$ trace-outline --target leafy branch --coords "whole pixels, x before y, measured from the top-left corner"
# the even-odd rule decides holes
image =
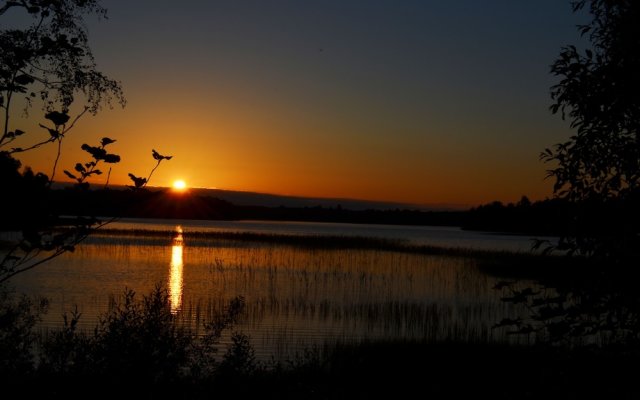
[[[0,284],[18,274],[32,269],[67,252],[73,252],[75,247],[100,228],[119,219],[119,217],[112,217],[105,221],[101,221],[96,218],[78,217],[67,225],[58,227],[52,226],[48,229],[40,230],[32,229],[23,231],[23,237],[3,258],[0,262]],[[90,154],[94,160],[84,163],[76,163],[73,173],[68,170],[64,170],[65,175],[77,182],[77,187],[83,189],[89,189],[90,185],[88,179],[93,176],[102,174],[101,170],[96,168],[100,162],[112,164],[120,162],[120,156],[107,152],[106,147],[116,141],[105,136],[101,141],[100,146],[91,146],[84,144],[80,147]],[[134,190],[142,189],[149,181],[153,173],[163,160],[170,160],[173,156],[164,156],[152,149],[152,156],[157,162],[147,178],[137,178],[132,173],[128,175],[139,180],[135,182]],[[37,258],[46,251],[48,255],[43,258]]]
[[[157,161],[155,166],[152,169],[148,177],[147,178],[139,177],[135,176],[134,174],[130,173],[128,175],[133,182],[135,186],[128,186],[132,189],[137,190],[144,188],[147,185],[151,178],[153,174],[163,160],[169,160],[174,156],[164,156],[160,154],[154,149],[152,149],[152,157]]]
[[[108,153],[105,148],[110,144],[114,143],[116,140],[106,137],[102,137],[100,146],[96,147],[85,144],[81,145],[81,149],[87,152],[92,156],[93,160],[83,164],[81,163],[76,163],[74,168],[76,172],[75,174],[67,170],[63,171],[65,175],[77,182],[78,187],[85,188],[89,188],[89,183],[85,181],[93,175],[101,175],[102,171],[96,168],[100,162],[112,164],[120,162],[121,159],[119,155]]]

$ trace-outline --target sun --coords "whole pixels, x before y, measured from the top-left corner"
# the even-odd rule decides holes
[[[187,188],[186,182],[183,180],[175,180],[172,186],[174,191],[181,192],[185,191]]]

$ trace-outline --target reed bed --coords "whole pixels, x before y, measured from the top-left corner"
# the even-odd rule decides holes
[[[329,248],[236,240],[224,239],[196,239],[183,232],[183,261],[175,300],[177,320],[197,330],[205,322],[218,313],[230,299],[240,295],[245,298],[245,310],[236,328],[249,335],[260,359],[287,359],[307,348],[317,348],[333,343],[356,343],[363,340],[409,340],[436,341],[452,339],[497,342],[519,342],[528,340],[507,335],[505,329],[492,329],[503,318],[514,318],[521,310],[516,306],[500,301],[501,293],[492,289],[498,280],[479,271],[477,258],[432,255],[377,248]],[[114,297],[126,287],[142,294],[149,292],[158,283],[170,284],[173,269],[172,252],[172,235],[164,233],[148,236],[125,237],[118,235],[103,235],[77,248],[76,252],[29,276],[20,277],[25,287],[37,287],[37,292],[52,299],[52,312],[45,317],[44,325],[52,327],[60,325],[60,316],[78,304],[83,328],[92,329],[97,315],[107,309]]]
[[[386,238],[344,235],[333,235],[281,234],[254,232],[230,231],[208,231],[186,230],[182,233],[184,240],[189,240],[191,245],[197,245],[205,240],[208,245],[212,241],[218,240],[244,242],[251,243],[287,245],[305,248],[332,249],[370,249],[431,255],[444,255],[464,257],[498,258],[512,260],[541,260],[556,259],[560,257],[527,251],[489,250],[463,247],[441,246],[418,244],[414,244],[407,240]],[[156,238],[169,240],[177,235],[174,230],[132,229],[103,228],[95,233],[100,236],[150,238]]]
[[[493,329],[494,325],[504,318],[514,318],[523,312],[522,307],[500,301],[502,293],[492,289],[500,279],[483,271],[483,266],[499,263],[507,269],[517,269],[527,264],[535,266],[546,262],[546,258],[529,254],[416,245],[406,241],[372,237],[279,234],[248,232],[128,229],[99,229],[72,254],[63,256],[41,269],[17,278],[16,283],[24,289],[52,299],[50,313],[42,320],[45,330],[60,325],[62,313],[72,311],[76,304],[83,315],[79,325],[90,330],[98,317],[125,287],[143,295],[159,283],[171,288],[172,301],[177,320],[197,330],[232,298],[243,295],[246,309],[237,327],[250,336],[260,359],[286,359],[308,348],[316,348],[335,343],[355,343],[365,340],[419,340],[428,342],[446,340],[528,343],[536,338],[510,336],[505,329]],[[180,256],[180,266],[173,259],[176,249]]]

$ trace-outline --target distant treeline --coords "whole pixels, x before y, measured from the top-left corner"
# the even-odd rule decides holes
[[[275,207],[236,205],[224,200],[206,195],[187,193],[175,193],[171,190],[161,191],[101,190],[89,190],[63,189],[52,191],[52,200],[56,213],[63,215],[89,215],[152,218],[230,220],[259,220],[366,223],[413,225],[436,225],[459,226],[463,223],[464,211],[426,211],[404,209],[384,210],[352,210],[340,207],[287,207],[283,206]]]
[[[569,207],[567,203],[560,200],[546,200],[532,203],[525,196],[517,203],[502,204],[499,201],[462,211],[430,211],[403,209],[372,210],[352,210],[340,207],[289,207],[241,206],[216,198],[204,195],[188,193],[177,194],[171,191],[91,190],[63,189],[51,191],[49,202],[53,215],[85,215],[89,216],[184,219],[297,221],[444,226],[456,226],[464,229],[522,233],[548,234],[553,235],[561,233],[566,223]]]
[[[504,204],[498,201],[472,208],[465,213],[463,225],[460,225],[466,229],[545,235],[566,235],[571,216],[577,211],[566,200],[558,199],[550,199],[532,202],[524,195],[519,202]]]

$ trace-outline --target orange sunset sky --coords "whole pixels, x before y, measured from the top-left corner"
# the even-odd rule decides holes
[[[167,187],[180,178],[191,187],[207,187],[288,195],[394,201],[415,204],[475,205],[495,200],[511,203],[524,195],[536,200],[551,196],[552,181],[544,179],[547,167],[537,159],[541,151],[571,135],[567,122],[549,112],[549,89],[555,82],[548,69],[562,46],[579,40],[575,27],[581,16],[572,14],[569,2],[558,0],[532,1],[333,1],[317,2],[271,1],[104,1],[109,20],[88,20],[89,39],[100,71],[121,82],[128,102],[125,108],[106,108],[96,116],[84,115],[65,140],[56,180],[65,181],[62,171],[90,158],[79,148],[84,142],[95,146],[104,135],[118,140],[108,148],[123,158],[110,174],[112,184],[129,184],[128,172],[145,177],[154,165],[150,149],[175,157],[155,171],[150,185]],[[49,174],[57,151],[54,144],[19,156],[24,165]],[[36,104],[27,118],[17,111],[12,126],[45,138],[48,133],[38,127],[43,114]],[[104,183],[105,174],[91,182]]]

